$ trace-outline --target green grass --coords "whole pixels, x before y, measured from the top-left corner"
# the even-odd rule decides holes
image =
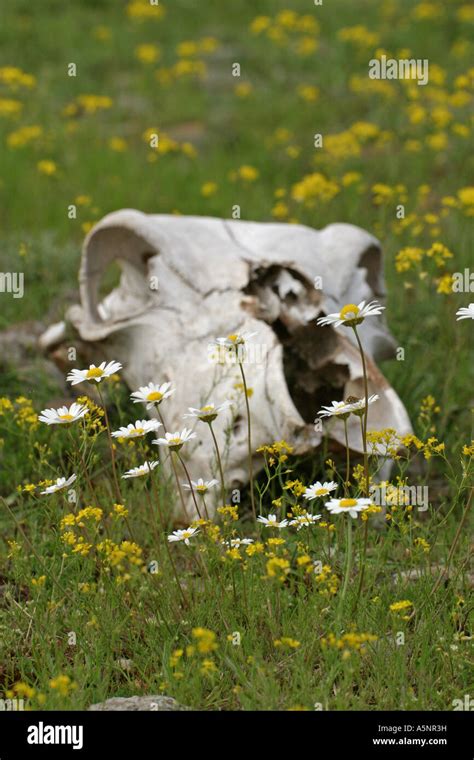
[[[248,30],[256,15],[274,16],[288,5],[277,0],[196,3],[186,0],[165,3],[165,18],[140,22],[126,15],[126,2],[92,0],[75,3],[11,1],[0,16],[0,66],[16,66],[35,77],[35,87],[12,89],[0,80],[0,99],[22,102],[20,115],[0,118],[1,170],[0,180],[1,270],[25,273],[25,298],[0,293],[0,329],[31,318],[49,323],[62,318],[66,305],[78,300],[77,279],[81,244],[87,227],[105,213],[127,206],[147,212],[229,216],[236,203],[244,220],[275,221],[276,190],[287,207],[282,219],[320,228],[335,221],[357,224],[378,236],[384,249],[388,323],[405,355],[404,361],[385,362],[382,369],[404,402],[422,439],[435,435],[447,446],[445,456],[425,461],[420,453],[410,472],[430,487],[430,512],[394,516],[393,521],[371,530],[364,591],[354,613],[364,525],[357,520],[354,578],[339,614],[346,547],[340,524],[332,539],[333,554],[327,558],[325,530],[285,534],[286,545],[271,548],[291,564],[284,583],[268,576],[265,554],[231,562],[203,532],[194,547],[172,546],[189,604],[182,606],[165,552],[164,531],[157,540],[145,488],[140,481],[123,487],[130,524],[104,517],[97,532],[89,528],[94,548],[108,532],[117,544],[133,534],[143,551],[144,568],[162,552],[158,576],[133,567],[128,581],[116,583],[128,570],[107,569],[100,552],[65,557],[59,522],[71,508],[60,495],[46,500],[15,491],[18,484],[35,483],[82,466],[65,432],[45,430],[32,421],[54,392],[47,375],[26,377],[13,366],[0,376],[0,396],[31,398],[34,411],[19,403],[0,417],[1,491],[8,506],[1,507],[0,592],[0,692],[23,680],[36,689],[32,704],[72,709],[118,694],[166,692],[192,707],[215,709],[284,709],[295,706],[337,709],[447,709],[474,686],[469,680],[469,595],[467,530],[463,531],[451,563],[451,574],[430,597],[438,565],[445,563],[471,487],[470,459],[461,453],[472,437],[472,332],[470,324],[455,321],[455,311],[473,299],[470,293],[437,293],[438,278],[469,268],[472,206],[459,191],[469,185],[471,88],[461,81],[472,61],[472,23],[463,14],[464,2],[432,3],[439,16],[421,20],[412,1],[342,0],[316,8],[304,0],[294,0],[290,9],[318,20],[319,31],[289,32],[281,44]],[[431,78],[426,88],[391,80],[379,94],[368,87],[367,64],[379,47],[396,57],[407,47],[412,57],[429,59]],[[80,505],[98,504],[107,516],[116,497],[111,482],[105,433],[88,437],[86,450],[96,494],[80,476]],[[199,57],[208,69],[203,79],[179,77],[166,86],[155,78],[156,70],[175,66],[179,42],[215,37],[217,49]],[[219,648],[209,653],[216,672],[201,673],[203,653],[184,654],[175,668],[169,664],[172,652],[196,643],[191,631],[198,626],[214,631]],[[352,628],[378,636],[363,655],[324,649],[320,639]],[[454,254],[438,267],[429,256],[407,272],[396,271],[396,254],[407,245],[428,250],[438,240]],[[322,595],[314,575],[305,575],[295,559],[304,549],[312,559],[329,563],[340,584],[336,594]],[[315,171],[336,182],[339,190],[333,199],[291,197],[294,185]],[[374,138],[357,139],[355,151],[338,158],[326,137],[351,130],[356,122],[368,122],[378,128]],[[83,94],[111,97],[111,107],[92,114],[64,115],[65,107]],[[294,474],[308,485],[316,478],[336,477],[319,454],[313,462],[290,461]],[[178,150],[156,157],[142,136],[152,127],[178,141]],[[339,30],[362,24],[380,37],[374,46],[342,41]],[[169,531],[175,488],[162,473],[155,478]],[[29,144],[11,148],[11,133],[38,124],[43,133]],[[150,65],[138,61],[134,49],[144,43],[158,45],[162,59]],[[120,470],[141,462],[146,452],[136,446],[120,450]],[[428,423],[418,417],[421,401],[432,394],[441,408]],[[62,672],[79,685],[63,696],[48,682]],[[124,387],[120,389],[120,410],[112,412],[114,425],[132,418]],[[237,529],[256,538],[245,495]],[[410,599],[414,613],[405,621],[388,609],[397,600]],[[294,46],[304,36],[317,40],[317,52],[299,56]],[[231,174],[246,164],[259,171],[255,182],[233,179]],[[420,569],[420,579],[394,586],[393,574]],[[318,100],[309,103],[298,94],[300,84],[318,87]],[[373,185],[388,185],[388,201],[377,205]],[[79,195],[90,197],[72,220],[68,208]],[[52,160],[57,168],[51,177],[38,172],[37,163]],[[402,229],[395,212],[401,201],[411,222]],[[217,182],[217,193],[205,198],[200,191],[204,182]],[[300,641],[299,648],[274,647],[283,636]],[[239,81],[253,86],[245,99],[234,92]],[[324,134],[326,150],[313,149],[314,133]],[[110,138],[124,138],[125,152],[111,150]],[[350,172],[359,172],[359,181],[347,187],[342,179]],[[422,121],[413,122],[413,105],[424,108]],[[414,544],[418,537],[430,543],[427,554]],[[241,634],[241,647],[226,639],[234,631]],[[351,78],[361,76],[362,91],[353,91]],[[234,62],[241,63],[241,79],[230,74]],[[77,64],[77,77],[67,77],[67,64]],[[32,586],[32,577],[47,576],[43,587]],[[97,39],[97,27],[107,27],[108,39]],[[121,658],[134,661],[128,672],[117,663]],[[182,143],[193,144],[196,156],[187,155]],[[21,548],[12,554],[7,541],[13,538]],[[277,129],[289,129],[289,135],[278,142]],[[405,634],[405,645],[396,645],[397,631]],[[68,645],[69,631],[76,632],[77,644]],[[272,484],[272,499],[282,495]]]
[[[107,446],[104,432],[74,425],[70,434],[63,429],[51,434],[29,429],[38,469],[46,477],[55,477],[51,462],[63,459],[61,472],[78,471],[77,504],[69,503],[70,491],[44,498],[38,492],[21,494],[9,508],[3,500],[4,521],[10,524],[9,559],[5,567],[7,590],[0,608],[2,631],[2,682],[7,689],[16,684],[21,695],[24,683],[35,691],[29,698],[30,707],[79,709],[113,695],[166,693],[197,709],[398,709],[452,709],[452,702],[472,689],[469,644],[470,611],[466,537],[462,535],[447,576],[432,593],[459,521],[452,519],[462,508],[468,492],[468,472],[453,475],[447,460],[440,459],[451,488],[438,510],[406,512],[403,508],[389,510],[393,519],[369,530],[368,556],[363,593],[358,601],[365,523],[341,514],[331,520],[332,530],[319,525],[311,529],[274,531],[254,525],[244,509],[238,522],[223,514],[218,533],[215,523],[204,524],[189,546],[170,544],[170,551],[178,569],[182,591],[178,589],[166,550],[166,533],[172,529],[171,506],[175,483],[162,472],[149,479],[122,483],[120,501],[129,507],[128,521],[114,515],[115,494],[107,460]],[[258,478],[259,494],[269,480],[269,489],[259,508],[262,513],[274,498],[283,497],[283,514],[299,503],[291,491],[282,491],[277,482],[293,480],[301,465],[291,457]],[[153,458],[157,452],[145,441],[117,447],[119,471]],[[341,595],[347,548],[344,533],[346,520],[353,524],[356,563],[345,599]],[[235,557],[226,553],[220,542],[236,535],[252,536],[260,550],[250,555],[244,546]],[[117,553],[131,537],[142,549],[136,565]],[[340,479],[320,454],[311,464],[323,477]],[[355,633],[374,636],[360,651],[342,638]],[[101,505],[103,514],[76,517],[85,504]],[[62,692],[49,684],[58,674],[70,678]],[[332,634],[343,643],[338,649],[323,644]],[[412,604],[400,612],[389,609],[394,603],[407,600]],[[93,494],[84,475],[83,456],[93,480]],[[19,425],[12,420],[9,440],[12,445]],[[408,462],[399,459],[396,470],[403,477]],[[110,559],[106,558],[103,541],[113,541]],[[313,562],[322,562],[323,575],[314,573]],[[160,512],[168,527],[164,533],[160,526]],[[205,628],[204,638],[196,638],[196,629]],[[83,555],[74,548],[89,545]],[[152,563],[157,563],[158,572],[150,572]],[[284,564],[272,568],[275,558]],[[120,416],[128,417],[126,404]]]

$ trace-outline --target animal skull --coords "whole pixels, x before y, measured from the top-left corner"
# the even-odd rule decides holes
[[[81,304],[70,308],[67,316],[82,340],[97,347],[97,359],[116,359],[124,365],[123,376],[132,390],[151,382],[172,381],[177,390],[163,408],[168,431],[183,428],[182,416],[189,406],[199,407],[211,400],[217,403],[232,397],[234,413],[226,451],[226,484],[236,489],[248,482],[245,398],[235,387],[241,380],[238,364],[215,365],[209,347],[216,337],[238,332],[255,332],[244,367],[251,396],[253,449],[282,438],[294,445],[296,453],[306,453],[319,445],[324,432],[313,423],[320,406],[351,395],[363,397],[361,361],[351,330],[315,327],[316,316],[339,310],[343,304],[384,297],[380,243],[364,230],[350,224],[332,224],[319,231],[301,225],[223,220],[214,218],[165,215],[147,215],[135,210],[121,210],[104,217],[85,239],[79,276]],[[390,358],[394,352],[394,342],[381,318],[366,320],[358,329],[367,354],[370,393],[379,393],[380,401],[369,408],[369,429],[394,428],[402,435],[412,431],[403,403],[375,365],[375,360]],[[197,444],[184,449],[192,479],[209,476],[215,452],[206,425],[196,422]],[[97,290],[106,269],[117,260],[121,268],[121,283],[100,302]],[[349,443],[354,452],[362,451],[358,421],[352,416],[349,420]],[[333,442],[344,446],[344,430],[339,421],[325,429]],[[229,414],[221,414],[214,423],[216,434],[223,445]],[[50,329],[43,337],[43,347],[58,343],[58,330]],[[263,462],[255,453],[255,471]]]

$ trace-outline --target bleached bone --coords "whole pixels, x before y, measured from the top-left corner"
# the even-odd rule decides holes
[[[235,397],[236,410],[227,450],[227,485],[237,488],[247,483],[247,447],[244,398],[234,387],[241,380],[237,366],[221,369],[211,362],[208,347],[215,337],[243,331],[258,332],[252,340],[255,360],[244,363],[248,385],[252,388],[253,448],[282,438],[294,445],[297,453],[312,451],[321,443],[323,432],[313,423],[321,405],[350,395],[363,396],[362,368],[351,330],[316,327],[316,316],[339,310],[342,304],[384,297],[381,247],[377,239],[353,224],[332,224],[319,231],[300,225],[222,220],[217,218],[150,215],[127,209],[108,214],[89,232],[84,244],[79,277],[81,304],[70,308],[67,317],[83,341],[96,346],[96,359],[117,359],[124,365],[123,375],[132,391],[149,382],[173,381],[177,390],[163,407],[168,430],[182,429],[186,407]],[[374,362],[393,356],[395,344],[381,317],[368,319],[358,328],[367,354],[370,393],[378,393],[381,399],[370,407],[368,429],[395,428],[401,435],[411,432],[410,420],[402,403]],[[209,477],[214,455],[207,427],[197,422],[198,443],[185,449],[192,478]],[[120,284],[101,301],[98,287],[108,267],[117,260],[121,268]],[[354,452],[362,451],[358,419],[349,418],[349,441]],[[344,444],[342,423],[336,420],[324,426],[332,441]],[[223,413],[213,425],[222,444],[230,416]],[[261,466],[261,457],[255,454],[255,470]]]

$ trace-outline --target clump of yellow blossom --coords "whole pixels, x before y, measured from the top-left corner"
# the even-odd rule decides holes
[[[0,83],[5,85],[13,91],[23,87],[27,89],[32,89],[36,84],[36,80],[34,76],[25,72],[20,68],[12,66],[5,66],[0,68]]]
[[[130,0],[126,7],[126,12],[129,17],[135,21],[160,20],[165,16],[166,10],[162,2],[156,3],[155,2],[151,3],[150,0]]]
[[[273,557],[267,561],[266,568],[267,578],[276,578],[278,581],[283,582],[290,571],[290,565],[289,561],[283,558],[279,557]]]
[[[218,513],[223,516],[224,522],[230,522],[238,520],[238,507],[233,505],[223,505],[225,506],[218,507],[217,510]]]
[[[218,649],[217,636],[213,631],[202,627],[197,627],[192,629],[192,635],[196,642],[197,651],[201,654],[208,654]]]
[[[359,633],[352,631],[346,633],[339,637],[331,632],[325,637],[321,639],[321,645],[323,649],[335,649],[341,651],[343,659],[349,659],[352,653],[365,654],[367,650],[367,645],[378,640],[378,636],[368,633]]]
[[[73,691],[79,687],[76,682],[72,681],[70,677],[66,675],[60,675],[48,681],[50,688],[58,692],[62,697],[66,697]]]
[[[135,48],[135,57],[141,62],[146,64],[150,64],[154,63],[159,60],[161,56],[161,52],[158,46],[151,44],[144,43],[139,45]]]
[[[405,620],[409,620],[412,612],[413,606],[413,602],[409,600],[403,600],[393,603],[389,607],[390,611],[394,613],[402,619]],[[405,614],[409,612],[411,614]]]
[[[275,648],[284,648],[286,647],[292,649],[296,649],[300,647],[300,641],[297,640],[290,637],[282,637],[273,641]]]

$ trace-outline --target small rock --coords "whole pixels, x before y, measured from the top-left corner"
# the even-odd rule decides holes
[[[174,699],[170,697],[161,695],[153,695],[149,696],[114,697],[102,702],[90,706],[88,711],[186,711],[191,709],[181,705]]]
[[[64,378],[53,363],[43,356],[38,343],[39,336],[44,332],[44,325],[38,321],[28,321],[14,324],[5,329],[0,331],[0,373],[5,373],[4,379],[9,378],[9,393],[18,395],[20,386],[22,394],[34,398],[38,392],[38,386],[51,392],[63,393],[65,386]]]
[[[426,569],[412,568],[410,570],[392,574],[392,580],[394,584],[405,583],[411,581],[416,581],[425,577],[427,573]],[[445,566],[441,564],[435,564],[430,567],[428,572],[433,576],[436,576],[440,574],[444,571],[444,579],[451,579],[456,572],[456,568],[450,568],[449,571],[445,571]],[[465,580],[469,587],[474,587],[474,573],[466,573]]]

